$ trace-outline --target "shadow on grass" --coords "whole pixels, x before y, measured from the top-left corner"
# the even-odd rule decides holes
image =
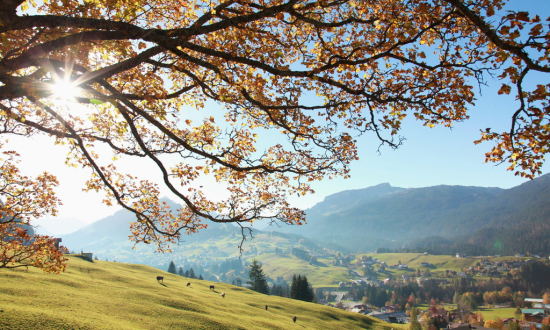
[[[163,283],[159,282],[158,281],[159,284],[165,287],[166,287],[168,286]]]

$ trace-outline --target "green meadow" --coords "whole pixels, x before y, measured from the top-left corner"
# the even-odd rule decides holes
[[[469,258],[457,258],[447,255],[426,255],[419,253],[383,253],[379,254],[366,254],[381,261],[385,261],[389,265],[396,265],[400,260],[402,264],[406,264],[409,268],[416,269],[424,269],[427,267],[421,266],[421,263],[426,262],[431,263],[436,267],[438,271],[450,270],[459,271],[466,267],[474,266],[481,259]]]
[[[367,254],[358,254],[356,258],[360,258],[364,255],[373,257],[385,262],[389,265],[395,265],[400,262],[408,266],[409,270],[388,269],[386,274],[378,274],[379,278],[385,277],[389,274],[399,277],[404,274],[410,274],[412,270],[418,269],[423,270],[429,269],[433,276],[440,276],[444,274],[445,270],[450,270],[458,272],[462,271],[465,268],[474,266],[483,259],[487,259],[493,261],[509,261],[522,259],[526,258],[509,257],[478,257],[458,258],[448,255],[426,255],[419,253],[371,253]],[[434,266],[427,267],[420,264],[424,262],[430,263]]]
[[[347,281],[350,277],[348,274],[348,269],[344,267],[337,267],[332,265],[329,259],[317,259],[322,265],[311,265],[307,262],[289,254],[278,255],[273,253],[258,256],[255,258],[263,263],[264,272],[275,280],[279,276],[284,277],[290,284],[293,274],[305,275],[309,283],[316,287],[321,286],[325,287],[335,285],[342,281]]]
[[[362,329],[385,330],[392,328],[386,323],[358,314],[316,304],[261,294],[229,284],[187,279],[148,266],[101,261],[90,262],[70,255],[66,272],[59,275],[45,274],[36,269],[0,269],[0,329],[167,329]],[[164,275],[164,283],[158,283],[156,278]],[[293,323],[292,316],[297,316],[297,322]],[[215,285],[215,290],[208,289],[211,284]],[[263,307],[268,304],[268,311]],[[220,295],[226,293],[225,298]]]
[[[507,318],[511,318],[515,317],[516,308],[491,308],[479,307],[473,311],[474,313],[481,312],[484,321],[490,320],[494,320],[498,317],[502,319]],[[456,309],[456,304],[445,304],[445,309],[450,311]],[[417,306],[417,308],[423,311],[427,311],[430,306],[426,304],[422,304]]]
[[[481,312],[482,315],[484,320],[494,320],[498,317],[502,319],[507,318],[514,318],[515,316],[516,308],[485,308],[481,307],[481,308],[476,309],[476,312]]]

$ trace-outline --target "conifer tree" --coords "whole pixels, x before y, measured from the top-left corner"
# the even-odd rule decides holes
[[[262,269],[262,264],[258,260],[254,259],[250,265],[249,276],[249,281],[246,282],[251,286],[249,288],[254,291],[261,293],[267,294],[269,293],[269,289],[266,276]]]
[[[297,299],[298,293],[297,294],[298,286],[298,280],[300,277],[295,274],[294,273],[293,277],[290,290],[290,298],[295,299]]]
[[[182,267],[179,267],[178,271],[178,275],[183,276],[184,276],[184,272]]]
[[[418,313],[417,309],[413,307],[411,310],[410,315],[410,321],[409,330],[422,330],[422,327],[417,318]]]
[[[173,261],[171,261],[168,268],[168,272],[173,274],[177,274],[176,266],[175,265]]]
[[[294,299],[310,302],[314,300],[314,296],[312,288],[308,282],[306,275],[303,276],[294,274],[293,279],[291,286],[290,297]]]

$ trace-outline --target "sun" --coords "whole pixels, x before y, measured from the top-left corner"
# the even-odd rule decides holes
[[[51,86],[51,90],[53,98],[63,100],[68,100],[72,101],[76,99],[76,98],[80,93],[80,89],[75,83],[75,82],[65,78],[61,78],[57,79],[54,79],[53,83]]]

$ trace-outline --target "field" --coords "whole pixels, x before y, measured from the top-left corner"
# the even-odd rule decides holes
[[[320,286],[324,287],[333,286],[337,286],[340,281],[347,281],[350,277],[347,268],[333,266],[328,259],[319,259],[317,260],[325,265],[310,265],[309,263],[289,254],[285,255],[268,254],[264,254],[255,258],[262,262],[265,273],[274,279],[279,276],[284,277],[290,284],[293,274],[305,275],[309,283],[315,286]]]
[[[457,258],[447,255],[425,255],[418,253],[384,253],[380,254],[366,254],[381,261],[385,261],[389,265],[396,265],[399,261],[413,269],[423,269],[427,268],[420,265],[423,262],[431,263],[440,271],[449,270],[460,271],[465,267],[473,266],[481,259],[469,258]]]
[[[495,318],[498,317],[502,319],[515,317],[516,308],[488,308],[480,307],[472,312],[476,313],[479,312],[482,314],[484,321],[497,319]],[[429,305],[425,304],[422,304],[417,306],[418,309],[425,311],[429,309]],[[445,309],[452,310],[456,309],[456,305],[452,304],[445,305]]]
[[[475,311],[477,312],[481,312],[485,321],[489,320],[493,320],[497,317],[502,318],[500,319],[507,318],[511,318],[515,317],[516,308],[480,308]]]
[[[524,259],[527,258],[507,257],[480,257],[458,258],[448,255],[426,255],[419,253],[372,253],[368,254],[360,254],[356,256],[356,259],[365,255],[385,262],[389,265],[396,265],[400,262],[405,265],[410,269],[401,270],[393,269],[387,269],[387,273],[378,274],[378,279],[386,278],[390,274],[397,278],[404,274],[408,274],[417,269],[424,271],[428,268],[433,276],[442,276],[446,270],[450,270],[460,272],[465,268],[474,266],[483,259],[487,259],[493,261],[508,261]],[[420,264],[424,262],[430,263],[434,266],[427,267]],[[478,277],[478,279],[489,279],[482,277]]]
[[[36,269],[0,270],[0,329],[294,329],[360,329],[387,330],[391,326],[380,321],[357,314],[316,304],[303,302],[280,297],[263,295],[249,290],[228,284],[188,279],[161,271],[148,266],[101,261],[90,262],[70,255],[67,271],[59,275],[45,274]],[[159,275],[164,276],[164,283],[158,283],[155,278]],[[295,314],[298,320],[295,325],[291,320]],[[215,290],[208,289],[210,284],[215,284]],[[220,296],[222,292],[226,293],[225,299]],[[268,310],[263,309],[267,303]],[[189,280],[191,285],[185,286]]]

